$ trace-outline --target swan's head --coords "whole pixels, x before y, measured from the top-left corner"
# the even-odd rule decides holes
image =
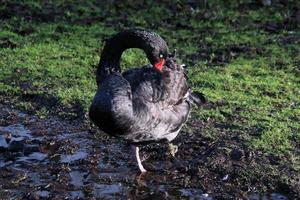
[[[168,57],[168,48],[165,42],[163,41],[158,41],[157,43],[152,46],[152,48],[149,48],[149,51],[146,51],[147,56],[149,60],[153,66],[157,71],[162,72],[164,64],[165,64],[166,60]]]
[[[168,54],[162,55],[164,54],[159,54],[159,58],[157,62],[153,65],[155,69],[159,71],[160,72],[162,72],[164,66],[172,69],[175,70],[175,69],[179,71],[185,71],[186,67],[186,65],[184,64],[179,65],[176,61],[176,56],[177,50],[175,49],[174,48],[174,52],[170,54],[166,53]]]
[[[162,70],[166,60],[162,54],[159,55],[159,60],[154,64],[154,68],[160,72],[162,72]]]

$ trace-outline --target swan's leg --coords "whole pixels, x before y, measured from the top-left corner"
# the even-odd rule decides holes
[[[134,145],[135,153],[138,165],[139,168],[142,173],[146,172],[145,168],[143,167],[142,162],[139,155],[139,147],[135,146]]]
[[[173,158],[175,158],[175,154],[176,154],[178,150],[178,146],[171,143],[168,143],[168,148],[170,153]]]

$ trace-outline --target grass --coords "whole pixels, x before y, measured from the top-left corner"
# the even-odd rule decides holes
[[[250,139],[250,143],[257,147],[262,148],[267,151],[283,151],[293,148],[288,139],[299,138],[299,127],[300,113],[299,107],[295,106],[299,104],[299,78],[294,74],[285,70],[276,70],[272,69],[267,59],[255,60],[251,60],[244,58],[237,58],[224,68],[210,69],[200,73],[196,68],[192,74],[191,83],[203,91],[211,101],[215,102],[224,99],[228,101],[228,105],[213,111],[209,110],[204,110],[196,115],[203,119],[213,116],[217,121],[222,121],[229,124],[231,119],[238,120],[240,127],[259,130],[261,137]]]
[[[3,13],[0,29],[0,94],[2,101],[26,110],[34,111],[42,117],[55,113],[64,117],[66,113],[75,117],[81,115],[72,107],[80,106],[84,114],[88,109],[96,89],[95,78],[95,71],[104,40],[124,27],[143,27],[158,32],[166,39],[171,49],[177,48],[182,61],[190,65],[189,72],[190,82],[194,90],[203,92],[212,106],[207,106],[200,110],[193,110],[193,118],[199,120],[209,120],[219,124],[230,125],[232,133],[243,134],[243,143],[250,148],[268,154],[287,155],[294,159],[282,161],[296,171],[300,169],[299,151],[300,129],[300,47],[299,43],[300,33],[299,25],[292,21],[290,7],[262,6],[257,9],[237,9],[240,4],[246,5],[247,1],[239,4],[235,3],[228,5],[219,4],[218,1],[194,8],[180,1],[171,5],[164,3],[145,4],[137,5],[130,1],[117,5],[112,4],[102,5],[96,1],[82,2],[75,5],[68,1],[49,3],[45,10],[43,1],[16,3],[18,1],[4,1],[0,8]],[[127,50],[122,57],[122,67],[126,69],[131,66],[137,66],[148,64],[145,55],[141,50]],[[56,103],[47,108],[47,102],[35,103],[35,96],[41,96],[47,99],[55,99]],[[219,138],[218,128],[209,127],[202,133],[214,138]],[[28,9],[11,16],[10,10],[17,5]],[[55,17],[47,19],[48,13],[56,13]],[[299,2],[295,1],[291,6],[299,7]],[[282,22],[290,19],[288,25]],[[135,6],[141,6],[137,12]],[[62,8],[68,8],[65,13]],[[224,102],[221,106],[218,102]]]

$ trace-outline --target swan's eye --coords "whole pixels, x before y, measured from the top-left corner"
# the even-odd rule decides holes
[[[158,56],[161,58],[163,58],[163,55],[161,54]]]

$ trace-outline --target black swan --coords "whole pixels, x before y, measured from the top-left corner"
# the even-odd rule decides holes
[[[191,104],[201,105],[205,99],[201,94],[192,92],[188,85],[184,66],[176,64],[175,55],[168,55],[168,48],[166,42],[156,33],[138,29],[131,29],[117,34],[107,41],[102,52],[96,75],[98,88],[89,111],[90,119],[103,131],[110,135],[124,139],[136,145],[143,143],[163,141],[170,141],[175,138],[186,121],[190,112]],[[152,65],[150,65],[140,68],[131,69],[122,73],[120,67],[120,59],[123,52],[130,48],[139,48],[145,51],[147,57]],[[136,157],[141,173],[146,171],[142,165],[139,156],[139,148],[135,146]]]

